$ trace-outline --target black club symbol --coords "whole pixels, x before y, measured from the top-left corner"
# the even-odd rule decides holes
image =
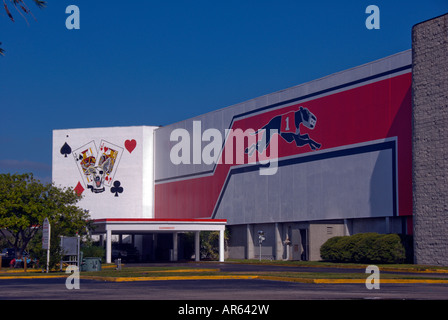
[[[118,197],[118,193],[122,193],[124,189],[119,185],[121,185],[120,181],[114,181],[114,186],[110,189],[111,193],[115,193],[115,197]]]

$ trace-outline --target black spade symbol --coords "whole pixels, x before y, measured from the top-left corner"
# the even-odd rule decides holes
[[[115,193],[115,197],[118,197],[118,193],[122,193],[124,189],[120,186],[121,184],[121,182],[119,181],[114,181],[114,186],[110,189],[111,193]]]
[[[65,142],[60,151],[61,154],[65,155],[65,157],[72,152],[71,147],[66,143]]]

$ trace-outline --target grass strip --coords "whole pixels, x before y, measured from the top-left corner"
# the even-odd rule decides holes
[[[239,259],[230,259],[225,261],[229,263],[234,263],[258,265],[286,266],[289,267],[310,267],[321,268],[325,267],[338,268],[343,268],[364,269],[371,264],[342,263],[319,261],[294,261],[272,260],[261,260],[261,261],[254,259],[245,260]],[[448,273],[448,267],[442,266],[419,265],[411,264],[373,264],[380,268],[380,271],[407,272],[437,273]]]

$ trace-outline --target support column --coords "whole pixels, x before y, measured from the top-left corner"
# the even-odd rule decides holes
[[[111,263],[112,251],[112,234],[111,230],[107,230],[106,233],[106,263]]]
[[[282,260],[283,249],[283,245],[281,235],[281,224],[277,223],[275,223],[275,227],[274,231],[275,235],[275,244],[274,246],[275,250],[274,255],[275,253],[275,260]]]
[[[389,217],[385,217],[385,231],[388,235],[389,234],[391,229],[390,226],[390,219]]]
[[[247,237],[246,246],[246,259],[253,259],[254,257],[254,250],[253,231],[253,226],[249,224],[246,227],[246,235],[247,233],[246,239]]]
[[[352,226],[352,222],[350,220],[346,219],[344,219],[344,235],[347,236],[351,235],[352,231],[351,232]]]
[[[415,263],[420,264],[448,266],[448,239],[447,235],[448,223],[447,197],[448,191],[448,162],[446,157],[448,148],[448,98],[447,94],[448,90],[448,13],[415,25],[412,29],[412,150],[412,182],[413,216],[414,243]],[[400,212],[403,210],[400,203]]]
[[[195,261],[200,261],[200,231],[195,231]]]
[[[224,230],[225,230],[224,228],[220,230],[219,237],[219,260],[220,262],[224,262],[225,249],[224,246]]]
[[[153,235],[153,239],[152,256],[152,260],[156,260],[156,252],[158,241],[158,235],[159,234],[155,233]]]
[[[173,261],[178,261],[178,234],[179,233],[175,232],[173,234]]]

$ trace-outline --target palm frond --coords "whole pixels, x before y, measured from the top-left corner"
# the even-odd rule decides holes
[[[27,6],[23,0],[13,0],[15,6],[19,5],[18,6],[22,9],[22,11],[28,14],[29,13],[31,13],[30,9]]]
[[[46,7],[47,4],[46,1],[40,0],[33,0],[36,5],[40,8],[41,8],[41,9]]]
[[[20,6],[20,3],[24,1],[22,0],[14,0],[13,1],[12,0],[14,7],[16,10],[22,17],[26,22],[29,25],[28,21],[22,12],[19,10],[18,5]],[[27,13],[26,10],[25,13]]]
[[[5,1],[3,1],[5,10],[8,16],[13,23],[15,21],[8,7],[8,6]]]
[[[36,19],[29,8],[28,7],[25,2],[25,0],[9,0],[10,5],[14,6],[14,7],[17,11],[24,19],[27,23],[28,25],[28,22],[24,14],[22,13],[29,14],[35,19]],[[7,2],[8,0],[1,0],[3,1],[4,9],[7,15],[12,22],[15,22],[14,18],[9,9]],[[47,5],[47,1],[43,0],[32,0],[38,8],[42,9],[46,7]],[[3,56],[5,55],[5,50],[0,47],[0,55]],[[1,43],[0,41],[0,45],[1,47]]]

